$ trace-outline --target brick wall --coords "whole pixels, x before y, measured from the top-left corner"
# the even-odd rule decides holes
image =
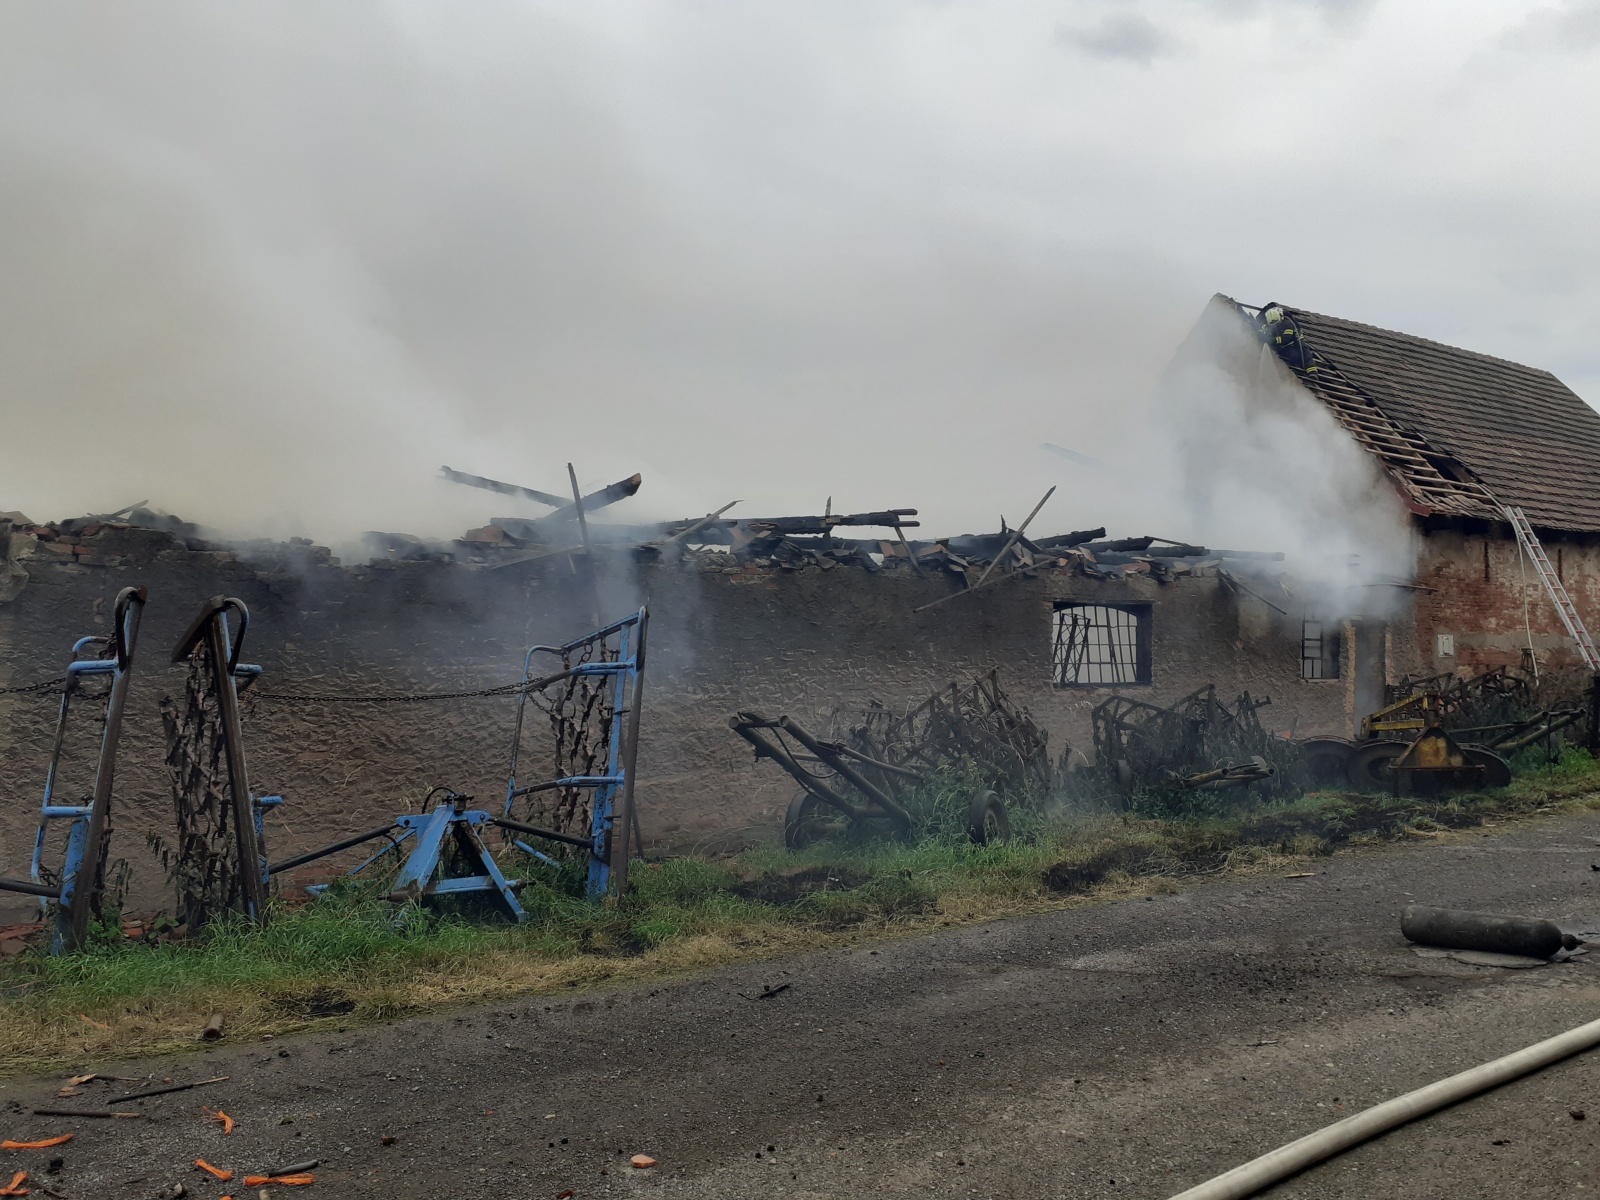
[[[1415,641],[1404,661],[1408,669],[1428,673],[1520,664],[1530,640],[1541,665],[1558,670],[1573,670],[1580,662],[1550,600],[1529,563],[1521,561],[1516,539],[1485,530],[1439,529],[1429,531],[1418,568],[1417,582],[1430,590],[1416,593]],[[1545,551],[1590,630],[1600,628],[1600,544],[1587,540],[1549,535],[1543,539]],[[1447,635],[1454,647],[1454,656],[1440,654],[1440,635]]]

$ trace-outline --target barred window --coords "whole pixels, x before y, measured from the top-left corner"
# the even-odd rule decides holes
[[[1151,682],[1150,626],[1151,605],[1098,605],[1067,602],[1056,604],[1053,625],[1053,683],[1058,687],[1119,685]]]
[[[1330,680],[1340,678],[1340,652],[1342,637],[1338,622],[1324,620],[1308,613],[1302,621],[1302,677],[1309,680]]]

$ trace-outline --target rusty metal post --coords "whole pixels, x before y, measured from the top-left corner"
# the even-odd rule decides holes
[[[237,849],[241,891],[249,917],[259,923],[265,923],[267,912],[267,895],[262,875],[260,851],[256,836],[237,693],[231,669],[230,650],[224,619],[225,608],[218,608],[211,614],[207,631],[207,643],[212,657],[229,778],[231,807]]]
[[[249,610],[241,599],[217,595],[207,601],[176,646],[171,657],[174,663],[185,661],[204,639],[210,659],[229,777],[230,811],[233,822],[241,893],[248,918],[262,924],[267,918],[267,892],[249,783],[234,670],[239,649],[249,621]],[[240,631],[231,644],[225,618],[229,609],[234,609],[240,620]]]
[[[620,810],[614,817],[612,824],[610,871],[618,899],[625,897],[626,891],[631,837],[637,826],[634,798],[635,766],[638,752],[646,662],[646,636],[648,625],[648,606],[642,608],[636,629],[635,664],[632,688],[628,698],[627,743],[624,749],[624,779]]]
[[[65,949],[78,950],[86,944],[93,905],[92,900],[98,893],[109,823],[116,759],[127,693],[131,678],[131,665],[147,595],[146,588],[123,588],[115,605],[111,650],[119,662],[107,701],[104,727],[83,853],[71,900]]]

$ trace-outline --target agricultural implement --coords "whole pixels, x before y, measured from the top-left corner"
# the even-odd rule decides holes
[[[630,838],[638,823],[633,808],[633,782],[639,737],[648,612],[644,609],[562,646],[533,646],[525,653],[509,775],[502,814],[468,806],[474,798],[440,786],[431,790],[423,803],[442,797],[429,813],[401,815],[389,823],[271,865],[274,875],[382,838],[388,844],[344,874],[348,878],[394,872],[383,898],[395,902],[437,903],[479,897],[488,900],[517,922],[528,918],[517,897],[527,881],[506,877],[483,836],[493,827],[513,836],[510,844],[549,866],[559,866],[558,860],[528,842],[528,838],[584,850],[587,860],[586,895],[594,901],[625,891]],[[532,784],[518,784],[530,704],[547,715],[556,731],[557,778]],[[545,826],[514,817],[517,801],[534,796],[550,801],[541,807],[550,820]],[[544,675],[535,672],[548,655],[559,659],[560,669]],[[317,895],[328,885],[314,885],[306,890]]]
[[[905,805],[904,788],[928,784],[942,770],[962,763],[974,769],[984,782],[973,793],[964,814],[968,836],[979,845],[1008,839],[1011,825],[1001,791],[1014,800],[1031,801],[1047,791],[1051,776],[1045,734],[1001,690],[995,671],[962,688],[952,683],[907,713],[898,716],[875,704],[844,740],[819,739],[789,716],[769,717],[743,710],[730,719],[730,728],[753,747],[757,760],[769,758],[789,774],[801,788],[789,803],[785,819],[785,845],[797,850],[819,839],[847,831],[864,832],[871,822],[887,822],[901,836],[911,833],[914,820]]]
[[[1360,741],[1324,736],[1300,742],[1313,780],[1326,785],[1347,784],[1362,789],[1396,786],[1404,779],[1416,790],[1507,786],[1512,776],[1505,757],[1542,742],[1552,757],[1558,747],[1557,735],[1590,715],[1586,704],[1574,701],[1528,712],[1534,701],[1530,683],[1502,667],[1463,679],[1450,674],[1402,682],[1391,689],[1389,703],[1362,719]],[[1483,721],[1496,716],[1508,719]]]
[[[1139,788],[1171,788],[1216,791],[1272,780],[1278,772],[1267,756],[1273,739],[1262,727],[1258,712],[1272,701],[1242,693],[1231,707],[1218,696],[1215,685],[1206,685],[1165,708],[1125,696],[1113,696],[1092,709],[1091,720],[1097,765],[1111,773],[1120,792],[1130,796]]]
[[[128,587],[119,593],[114,604],[111,635],[89,635],[74,642],[65,678],[28,881],[0,879],[0,889],[37,896],[47,916],[54,910],[53,953],[80,949],[86,942],[92,917],[100,914],[105,884],[116,756],[147,589]],[[91,699],[82,688],[84,679],[109,676],[101,717],[102,730],[92,793],[83,804],[61,804],[57,797],[73,702]],[[57,822],[68,823],[58,868],[46,865]],[[92,649],[98,651],[94,657],[79,657]]]
[[[168,740],[168,764],[173,773],[178,842],[176,855],[180,913],[189,925],[201,924],[218,908],[234,908],[251,921],[262,922],[267,918],[270,874],[263,852],[265,812],[283,802],[280,795],[257,797],[251,792],[238,695],[262,676],[263,667],[239,661],[250,622],[248,606],[238,598],[218,595],[206,600],[174,647],[170,661],[190,664],[185,709],[180,714],[168,700],[161,702]]]

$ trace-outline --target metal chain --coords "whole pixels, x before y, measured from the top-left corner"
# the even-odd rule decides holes
[[[32,684],[4,688],[0,688],[0,695],[51,691],[67,681],[64,676],[53,679]]]
[[[534,681],[526,681],[477,690],[440,693],[422,693],[367,695],[339,694],[296,694],[255,691],[251,689],[241,698],[259,701],[314,703],[413,703],[470,698],[515,695],[526,690],[534,690]]]

